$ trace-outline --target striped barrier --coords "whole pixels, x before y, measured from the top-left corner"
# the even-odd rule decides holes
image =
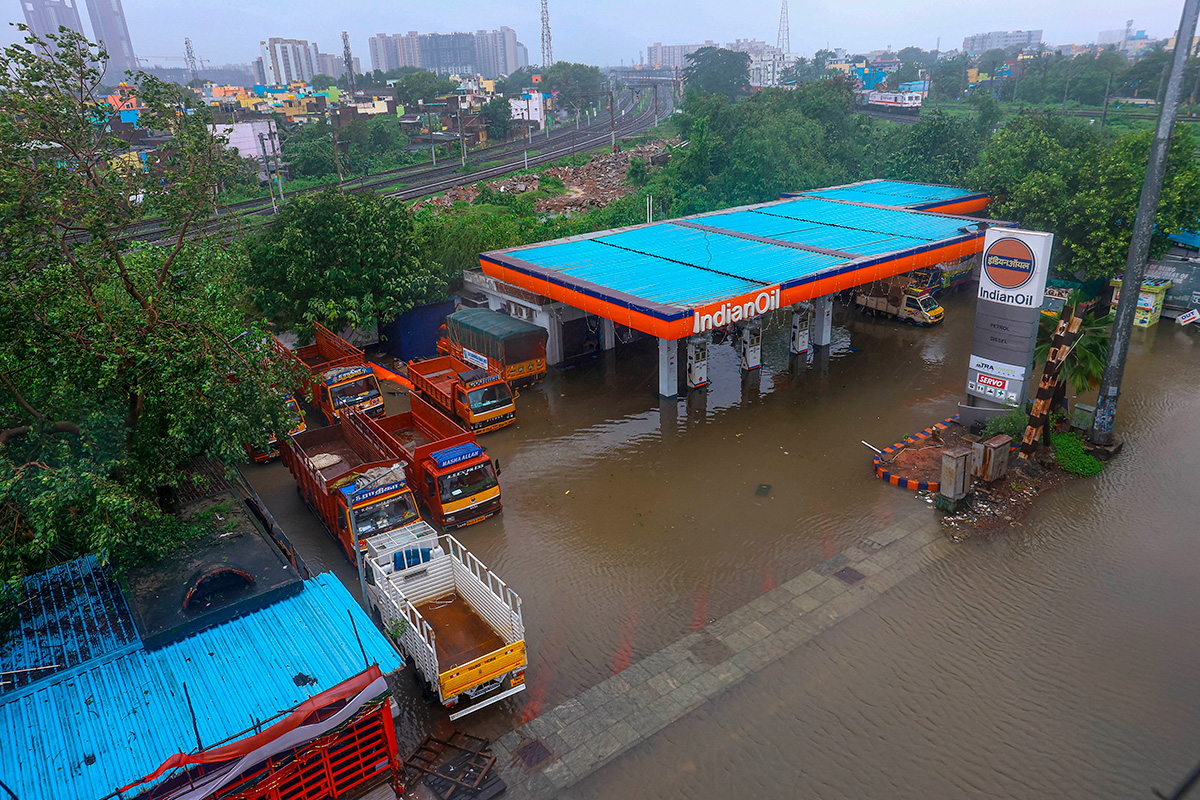
[[[883,448],[881,453],[874,456],[875,472],[876,476],[898,487],[912,491],[927,491],[936,492],[939,488],[939,481],[920,481],[895,475],[888,471],[883,462],[883,457],[897,453],[906,446],[924,439],[957,423],[959,419],[957,414],[945,420],[908,437],[903,440],[888,447]]]

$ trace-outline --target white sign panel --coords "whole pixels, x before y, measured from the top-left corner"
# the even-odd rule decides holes
[[[488,361],[487,357],[463,346],[463,360],[481,369],[488,369]]]
[[[1027,308],[1038,308],[1042,305],[1054,234],[1006,228],[990,228],[986,231],[980,274],[979,298],[994,302]]]
[[[968,369],[997,378],[1019,381],[1023,380],[1025,376],[1025,367],[993,361],[972,354]]]
[[[1196,321],[1198,319],[1200,319],[1200,310],[1192,309],[1179,316],[1177,319],[1178,324],[1182,325],[1186,325]]]

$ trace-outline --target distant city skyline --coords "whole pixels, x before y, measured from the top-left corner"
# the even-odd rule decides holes
[[[284,9],[269,0],[208,0],[172,5],[168,14],[153,0],[124,0],[125,17],[138,55],[168,67],[183,65],[184,37],[191,37],[197,56],[209,64],[252,63],[260,54],[259,42],[274,37],[303,39],[318,45],[323,53],[340,53],[340,31],[349,30],[355,56],[366,66],[369,62],[368,38],[379,32],[455,33],[511,27],[525,44],[540,42],[539,3],[534,0],[450,0],[403,9],[384,0],[353,0],[337,4],[295,0]],[[1101,31],[1123,28],[1127,18],[1154,38],[1169,38],[1178,24],[1183,0],[1156,0],[1140,4],[1114,0],[1054,5],[1028,0],[1013,0],[1006,4],[928,0],[907,10],[892,0],[868,0],[849,6],[819,0],[810,6],[791,3],[792,51],[807,56],[828,45],[856,52],[911,45],[933,50],[940,39],[942,51],[960,48],[965,37],[994,30],[1041,29],[1046,44],[1095,42]],[[675,4],[622,0],[583,4],[549,0],[556,58],[606,66],[636,63],[649,42],[676,43],[753,37],[774,44],[778,24],[779,0],[748,0],[737,4],[695,1],[684,16]],[[23,21],[21,0],[7,0],[9,22]],[[18,31],[10,25],[0,33],[0,45],[19,41]],[[531,61],[541,56],[539,47],[530,46]],[[95,39],[91,24],[85,24],[85,33]]]

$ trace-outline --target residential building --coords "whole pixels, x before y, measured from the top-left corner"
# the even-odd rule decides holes
[[[518,52],[517,65],[518,69],[528,67],[529,65],[529,57],[528,48],[523,43],[517,42],[517,54]]]
[[[371,70],[385,72],[399,68],[402,64],[399,45],[401,37],[397,35],[391,35],[380,33],[369,38],[368,42]]]
[[[963,50],[972,56],[976,56],[993,49],[1005,49],[1015,46],[1029,46],[1039,44],[1042,40],[1043,30],[1032,30],[1026,31],[1019,30],[1015,31],[995,31],[964,37]]]
[[[109,58],[106,71],[109,78],[138,70],[138,64],[133,48],[121,0],[86,0],[93,31],[94,39],[103,44]]]
[[[689,65],[685,56],[703,47],[721,47],[718,43],[709,40],[703,43],[697,44],[665,45],[657,42],[647,48],[646,57],[647,65],[657,69],[670,68],[683,68]]]
[[[264,59],[260,56],[253,61],[252,64],[253,78],[255,83],[261,84],[265,84],[268,82],[266,78],[265,65]]]
[[[35,35],[43,38],[50,34],[56,34],[61,26],[82,34],[83,29],[76,0],[22,0],[21,4],[27,24]]]
[[[317,52],[317,73],[328,75],[336,79],[341,77],[346,72],[343,54],[329,54]],[[355,73],[361,73],[361,64],[359,58],[355,57],[352,60],[353,69]]]
[[[318,49],[315,43],[311,44],[306,40],[273,37],[260,43],[261,54],[265,84],[284,85],[297,81],[309,81],[317,71]]]
[[[455,32],[448,34],[426,34],[421,37],[420,58],[419,66],[439,74],[460,73],[477,73],[476,62],[477,58],[475,36],[469,33]]]
[[[513,73],[518,69],[517,41],[515,31],[508,26],[503,26],[498,30],[489,31],[480,30],[475,33],[476,57],[475,65],[479,74],[486,78],[492,78]]]
[[[521,97],[514,97],[509,99],[513,119],[532,122],[539,130],[545,126],[547,115],[549,111],[547,102],[548,96],[536,90],[528,89],[522,93]]]

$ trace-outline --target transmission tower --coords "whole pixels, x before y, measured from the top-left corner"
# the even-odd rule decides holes
[[[790,29],[787,0],[782,0],[778,33],[777,47],[783,53],[790,53]]]
[[[192,82],[197,80],[199,71],[197,59],[194,50],[190,37],[185,37],[185,58],[186,66],[190,74]]]
[[[343,46],[343,53],[344,65],[348,81],[347,86],[352,99],[355,94],[355,75],[353,65],[353,61],[349,37],[347,31],[342,31],[341,35]]]
[[[545,69],[553,65],[554,61],[552,50],[551,32],[549,20],[548,0],[541,0],[541,20],[542,26],[541,37],[542,59],[542,68]]]

